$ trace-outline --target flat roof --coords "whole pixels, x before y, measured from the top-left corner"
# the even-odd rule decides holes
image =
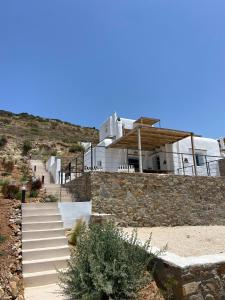
[[[138,124],[153,125],[161,121],[160,120],[160,119],[145,117],[141,117],[135,121],[135,122],[133,123]]]
[[[127,131],[125,135],[111,143],[107,148],[133,149],[138,149],[138,136],[137,129],[140,128],[142,150],[154,150],[155,148],[176,142],[192,135],[193,133],[189,132],[163,128],[153,127],[149,125],[138,125],[134,129]]]

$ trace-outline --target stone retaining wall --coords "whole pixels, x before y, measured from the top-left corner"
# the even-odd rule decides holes
[[[92,200],[92,211],[98,213],[106,213],[113,214],[120,220],[130,226],[167,226],[190,225],[225,225],[225,178],[221,177],[201,177],[170,175],[146,174],[138,174],[99,172],[92,172],[85,175],[79,179],[79,184],[71,183],[76,191],[76,195],[79,195],[79,185],[81,188],[80,194],[83,199]],[[76,198],[79,202],[79,197]]]
[[[162,261],[158,261],[158,263],[155,269],[155,273],[154,277],[159,287],[166,291],[167,296],[169,296],[173,299],[178,300],[220,300],[225,299],[225,262],[214,264],[201,264],[184,268],[181,268],[175,265],[171,265]]]

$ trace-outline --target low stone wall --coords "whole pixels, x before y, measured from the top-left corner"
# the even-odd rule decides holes
[[[218,162],[219,167],[219,171],[221,176],[225,176],[225,159],[220,159]]]
[[[163,290],[166,291],[167,296],[172,297],[169,299],[182,300],[216,300],[216,299],[220,300],[225,299],[225,262],[215,263],[201,264],[185,267],[184,268],[171,264],[166,263],[161,260],[159,260],[155,269],[154,277],[158,286]]]
[[[201,177],[170,175],[146,174],[138,174],[97,172],[93,172],[79,178],[79,184],[71,183],[78,196],[80,185],[81,189],[80,194],[83,199],[92,200],[92,211],[98,213],[107,213],[115,215],[118,219],[130,226],[167,226],[190,225],[225,225],[225,179],[222,177]],[[78,201],[82,200],[77,197]]]

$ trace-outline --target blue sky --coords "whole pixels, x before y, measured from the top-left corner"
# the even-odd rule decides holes
[[[78,124],[98,127],[106,117],[114,111],[124,117],[137,118],[141,116],[159,117],[163,127],[187,130],[210,137],[225,136],[225,0],[46,0],[0,0],[0,108],[16,112],[26,112],[47,117],[58,118]]]

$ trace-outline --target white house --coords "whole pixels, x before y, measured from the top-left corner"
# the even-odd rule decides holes
[[[204,175],[219,176],[218,160],[222,158],[220,147],[217,140],[203,137],[197,136],[190,132],[161,128],[159,119],[142,117],[137,120],[128,119],[118,117],[116,112],[101,125],[99,133],[99,143],[94,147],[90,144],[85,144],[84,165],[86,171],[93,170],[99,171],[124,172],[169,173],[187,175]]]

